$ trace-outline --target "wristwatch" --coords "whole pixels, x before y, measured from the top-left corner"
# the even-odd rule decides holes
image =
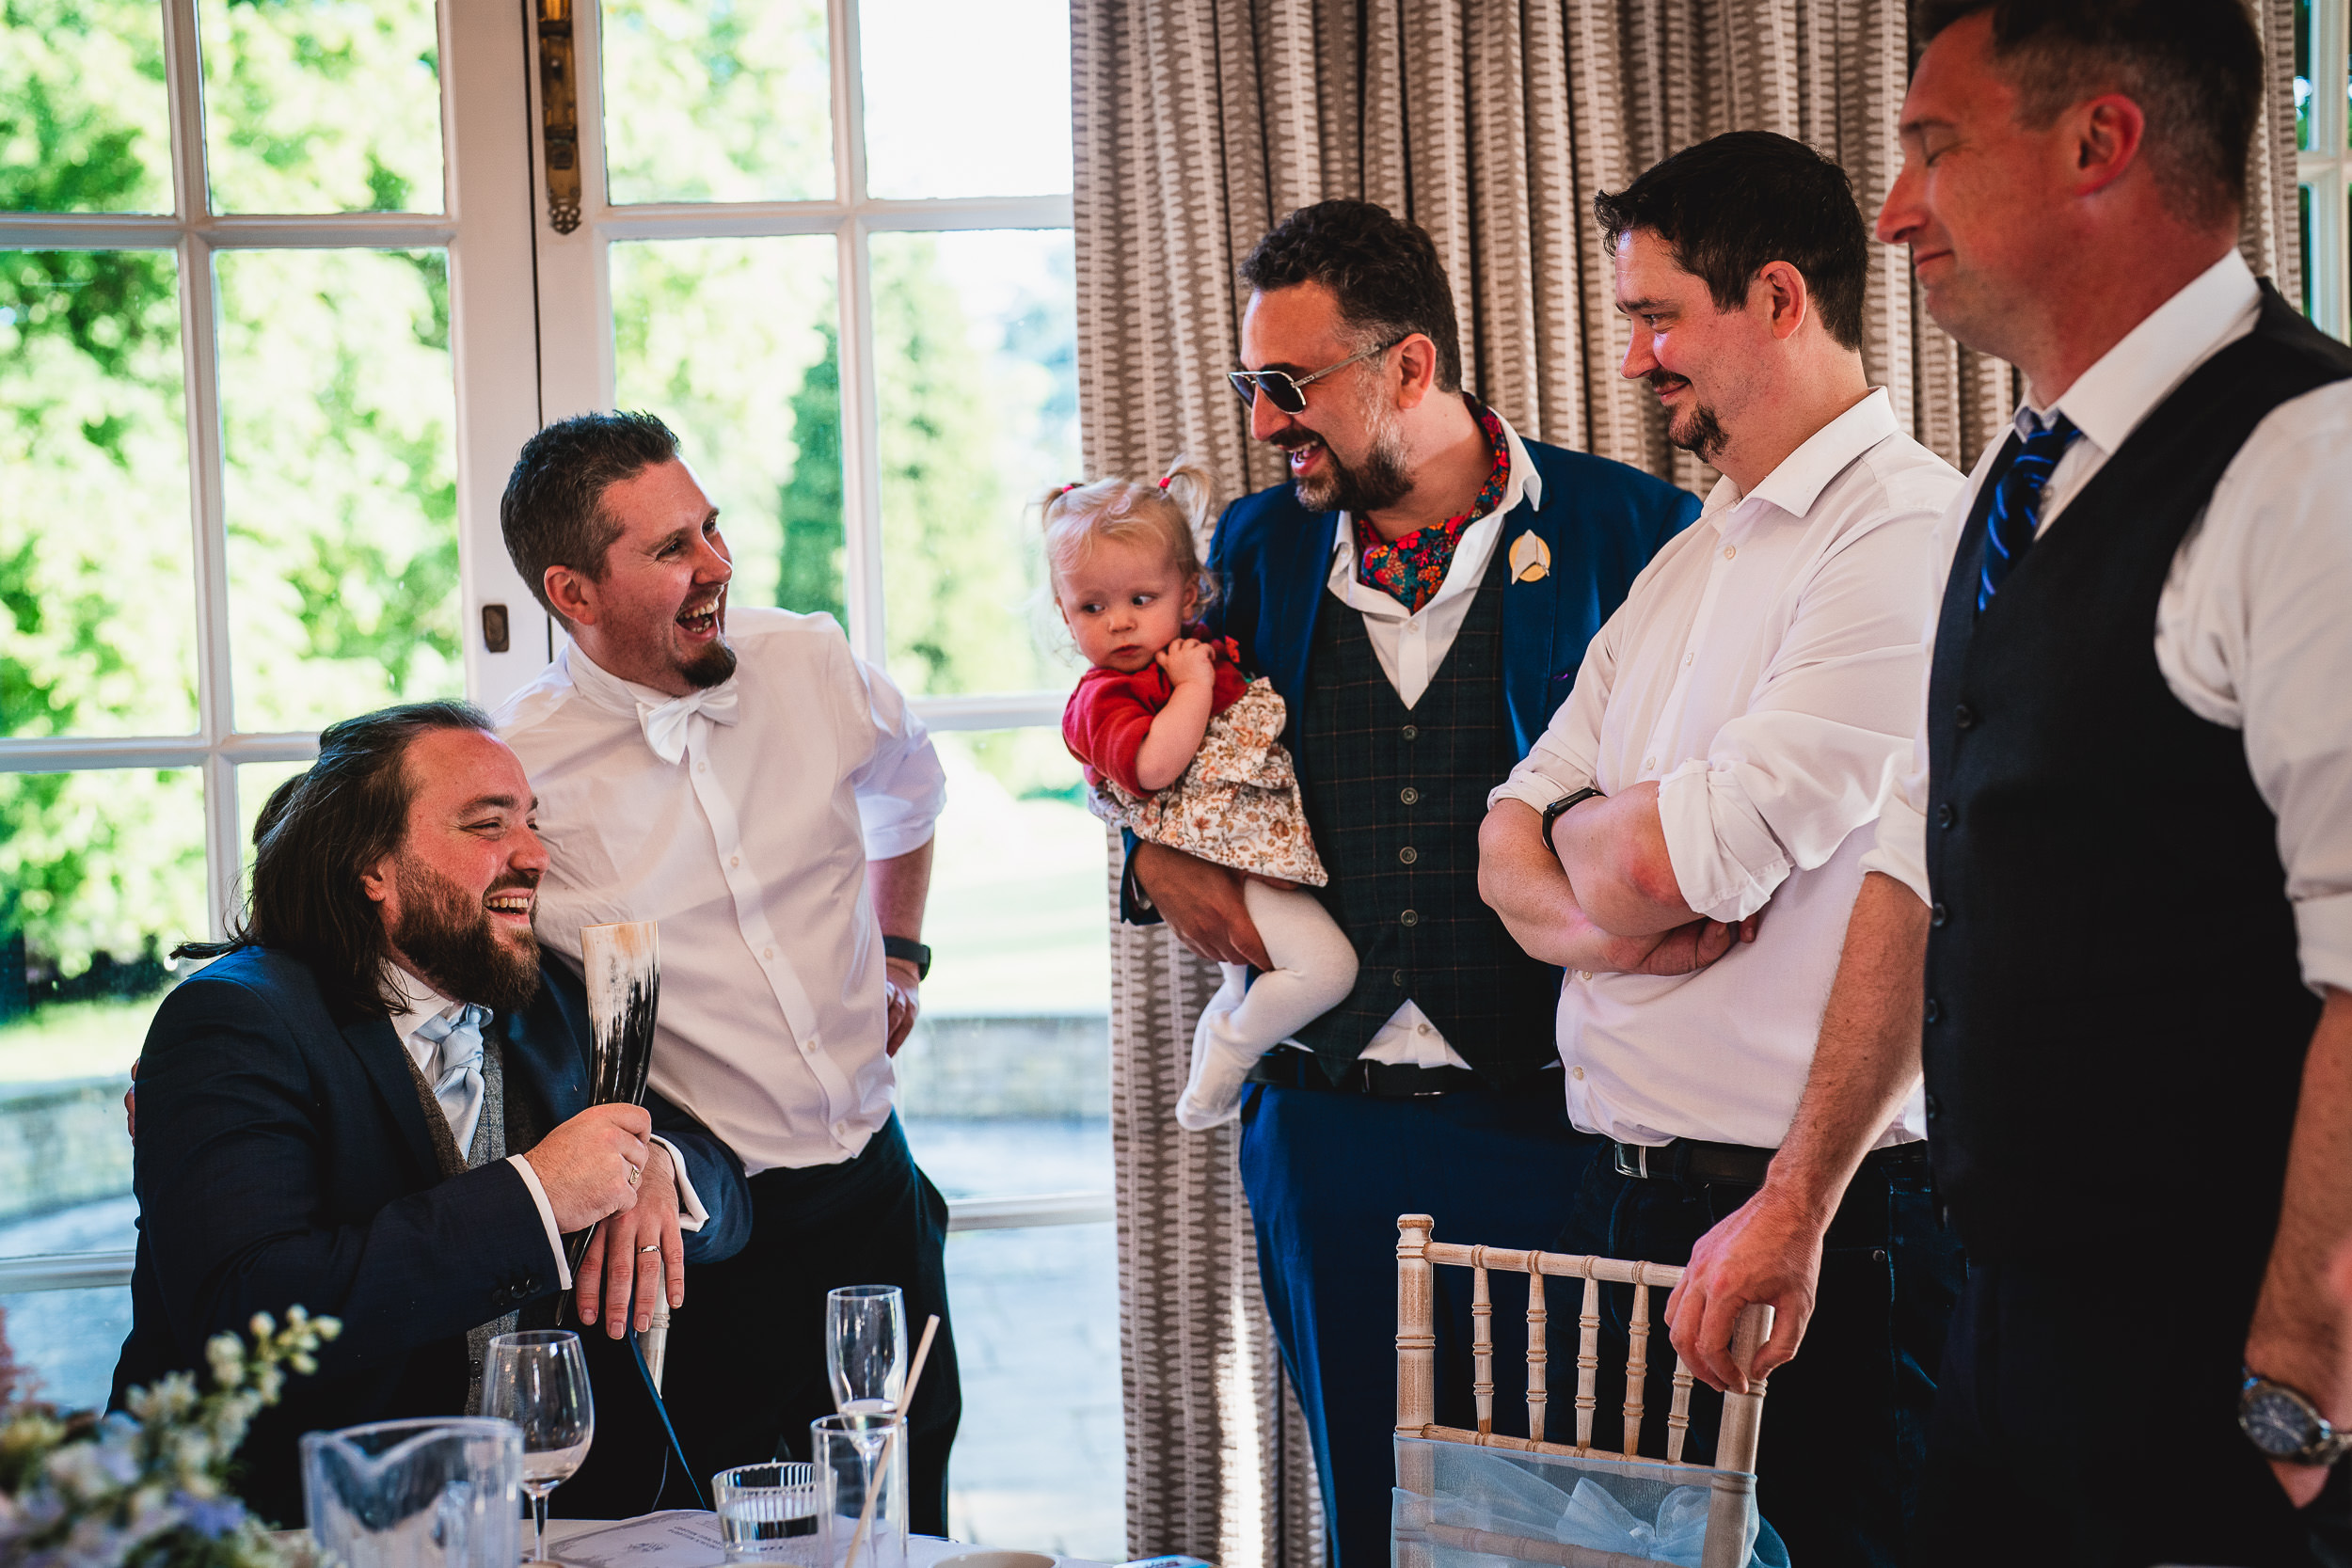
[[[1548,849],[1557,855],[1558,851],[1553,841],[1553,834],[1556,822],[1561,816],[1575,806],[1589,799],[1602,797],[1604,793],[1596,787],[1587,787],[1565,796],[1544,808],[1542,815],[1542,838]]]
[[[2247,1368],[2239,1399],[2239,1425],[2255,1447],[2271,1459],[2291,1464],[2320,1466],[2331,1466],[2352,1443],[2352,1434],[2338,1431],[2305,1394],[2291,1386],[2261,1376]]]
[[[885,935],[882,940],[886,958],[899,958],[914,964],[918,971],[918,981],[927,978],[932,957],[931,950],[928,945],[913,939]]]

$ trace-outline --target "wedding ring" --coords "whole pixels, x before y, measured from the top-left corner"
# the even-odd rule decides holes
[[[640,1167],[633,1165],[628,1165],[628,1174],[627,1180],[633,1188],[638,1184],[640,1178]]]
[[[651,1253],[658,1253],[660,1249],[659,1243],[644,1245],[638,1249],[639,1254]]]

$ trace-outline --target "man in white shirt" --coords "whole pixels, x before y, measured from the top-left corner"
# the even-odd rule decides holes
[[[1938,1196],[1970,1254],[1971,1273],[1943,1362],[1918,1539],[1923,1562],[2312,1562],[2311,1526],[2346,1514],[2329,1422],[2352,1419],[2343,1311],[2323,1285],[2324,1262],[2352,1228],[2352,707],[2344,695],[2352,662],[2352,358],[2255,283],[2236,251],[2249,143],[2265,77],[2261,44],[2235,0],[1930,6],[1917,35],[1928,40],[1900,117],[1907,161],[1878,221],[1882,238],[1908,246],[1931,311],[1964,343],[2017,364],[2026,401],[1940,527],[1919,736],[1886,801],[1818,1048],[1858,1085],[1855,1116],[1809,1128],[1791,1192],[1836,1193],[1889,1110],[1924,1089]],[[1781,1238],[1751,1227],[1684,1281],[1715,1312],[1779,1294],[1811,1264]]]
[[[1743,131],[1685,150],[1595,204],[1615,257],[1618,307],[1633,326],[1623,374],[1648,380],[1669,414],[1669,436],[1722,471],[1699,522],[1661,551],[1589,648],[1570,699],[1492,800],[1482,838],[1481,890],[1528,952],[1568,967],[1557,1034],[1571,1121],[1613,1144],[1589,1170],[1558,1249],[1679,1264],[1710,1228],[1744,1225],[1792,1121],[1841,1100],[1846,1085],[1813,1070],[1813,1043],[1877,815],[1878,785],[1914,724],[1931,529],[1962,477],[1901,431],[1885,391],[1868,387],[1859,348],[1867,237],[1843,172],[1801,142]],[[1758,1463],[1760,1506],[1798,1562],[1865,1565],[1896,1561],[1920,1465],[1933,1357],[1962,1274],[1957,1249],[1936,1227],[1927,1196],[1922,1110],[1915,1098],[1880,1117],[1851,1199],[1807,1215],[1814,1245],[1832,1257],[1818,1299],[1787,1302],[1770,1350],[1792,1344],[1810,1308],[1822,1320],[1818,1350],[1775,1378]],[[1674,1300],[1665,1311],[1696,1372],[1722,1387],[1730,1324],[1714,1324],[1705,1344]],[[1672,1362],[1653,1338],[1648,1451],[1661,1454]],[[1609,1311],[1603,1369],[1624,1367],[1629,1289]],[[1692,1414],[1698,1453],[1709,1453],[1720,1404],[1703,1398]]]
[[[944,774],[925,730],[888,678],[857,659],[831,617],[727,606],[731,565],[715,507],[652,416],[590,414],[553,424],[524,446],[501,507],[505,539],[518,570],[574,639],[544,673],[503,706],[498,723],[531,772],[549,860],[537,925],[546,945],[577,962],[580,927],[623,919],[660,921],[664,981],[650,1081],[700,1117],[743,1160],[753,1196],[754,1240],[731,1261],[697,1272],[692,1310],[674,1329],[664,1391],[698,1473],[807,1450],[809,1421],[835,1409],[822,1352],[826,1291],[846,1284],[897,1284],[914,1329],[934,1312],[944,1320],[910,1418],[912,1527],[945,1531],[946,1460],[961,1406],[944,1277],[946,1202],[914,1164],[892,1109],[892,1056],[913,1024],[927,951],[919,942]]]

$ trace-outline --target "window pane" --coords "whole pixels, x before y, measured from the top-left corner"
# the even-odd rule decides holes
[[[441,212],[443,204],[437,34],[434,0],[199,0],[209,182],[215,211],[241,213],[372,211]]]
[[[821,236],[614,244],[610,252],[618,405],[658,413],[679,435],[685,456],[717,504],[736,571],[729,594],[734,603],[842,614],[842,508],[834,241]]]
[[[0,212],[168,212],[172,209],[168,114],[161,36],[162,8],[152,0],[56,0],[28,8],[0,6]]]
[[[231,251],[218,256],[221,376],[236,724],[246,731],[304,730],[397,701],[463,694],[446,257],[443,251]]]
[[[0,251],[0,736],[186,734],[197,728],[195,607],[176,265],[170,251]]]
[[[109,1396],[113,1372],[132,1323],[132,1299],[128,1286],[0,1295],[0,1320],[16,1360],[38,1383],[34,1397],[66,1410],[103,1410]],[[101,1243],[108,1248],[132,1246],[135,1203],[127,1198],[116,1201],[128,1212],[120,1227],[125,1239]],[[0,1256],[8,1256],[8,1227],[0,1227]],[[29,1246],[27,1252],[69,1250],[44,1246]]]
[[[2295,0],[2293,24],[2295,62],[2294,90],[2296,106],[2297,148],[2306,150],[2312,146],[2312,110],[2314,88],[2312,77],[2312,8],[2310,0]]]
[[[2299,236],[2300,309],[2307,319],[2312,315],[2314,292],[2312,244],[2312,188],[2307,184],[2297,186],[2297,199]]]
[[[1070,688],[1076,664],[1046,651],[1064,642],[1043,596],[1035,499],[1046,486],[1078,478],[1073,240],[1068,230],[993,230],[941,233],[881,233],[871,238],[887,639],[891,673],[913,693],[939,693]]]
[[[154,1010],[182,970],[168,957],[176,943],[206,936],[202,791],[199,773],[187,769],[0,774],[0,1117],[15,1123],[0,1140],[0,1253],[72,1249],[29,1236],[19,1223],[119,1197],[130,1191],[130,1148],[121,1119],[120,1096]]]
[[[1069,8],[1059,0],[1002,0],[981,7],[961,0],[862,0],[861,27],[869,194],[882,198],[913,198],[1064,193],[1073,189]]]
[[[825,199],[834,198],[827,18],[823,0],[760,0],[753,5],[723,0],[607,0],[600,12],[608,183],[613,204]]]

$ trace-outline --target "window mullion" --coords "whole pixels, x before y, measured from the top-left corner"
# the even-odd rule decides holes
[[[840,315],[839,380],[843,468],[844,596],[851,648],[878,668],[887,664],[880,480],[878,394],[868,234],[857,214],[866,198],[860,20],[857,0],[830,0],[828,14],[836,194],[847,214],[838,230],[837,263]]]

